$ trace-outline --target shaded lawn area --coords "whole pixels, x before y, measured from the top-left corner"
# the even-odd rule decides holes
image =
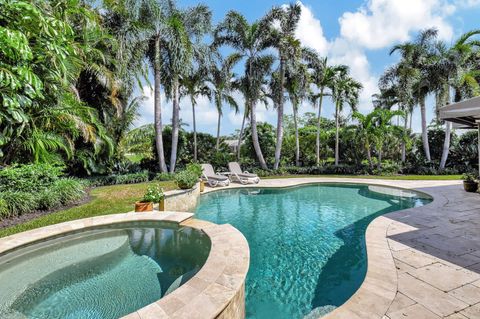
[[[133,210],[135,202],[142,198],[147,188],[150,183],[142,183],[138,184],[134,184],[107,186],[92,189],[90,193],[91,199],[88,203],[52,213],[20,224],[2,229],[0,229],[0,237],[3,237],[24,231],[72,220],[102,215],[125,213]],[[175,182],[158,182],[165,191],[177,188]]]
[[[283,176],[273,176],[263,177],[263,179],[272,179],[295,178],[306,178],[310,177],[333,178],[351,178],[368,179],[399,180],[460,180],[463,175],[394,175],[390,176],[368,175],[285,175]]]

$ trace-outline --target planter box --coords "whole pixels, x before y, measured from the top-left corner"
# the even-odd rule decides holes
[[[475,181],[463,181],[464,189],[466,192],[476,192],[478,189],[478,183]]]
[[[135,205],[135,212],[148,212],[153,211],[153,203],[151,202],[136,202]]]

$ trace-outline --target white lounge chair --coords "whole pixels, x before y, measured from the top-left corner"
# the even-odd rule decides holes
[[[228,186],[230,182],[229,178],[226,176],[218,174],[216,174],[211,164],[201,164],[202,170],[202,179],[207,182],[210,187],[223,186]]]
[[[230,172],[230,179],[233,181],[231,182],[235,181],[239,182],[244,185],[247,184],[258,184],[260,180],[260,178],[255,174],[250,173],[247,171],[242,171],[240,166],[239,163],[235,162],[230,162],[228,165]]]

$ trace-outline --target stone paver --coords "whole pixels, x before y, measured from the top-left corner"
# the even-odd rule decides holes
[[[480,304],[478,304],[473,306],[472,306],[460,312],[463,315],[470,319],[480,319]]]
[[[480,279],[480,275],[466,269],[455,269],[454,267],[445,265],[441,263],[434,263],[434,264],[410,271],[409,272],[411,275],[433,286],[434,287],[446,292],[457,288]]]
[[[424,307],[419,304],[415,304],[413,305],[412,305],[392,313],[389,313],[387,316],[391,319],[421,319],[419,318],[426,319],[439,319],[441,318]]]
[[[397,292],[397,293],[394,300],[390,306],[388,310],[387,315],[389,314],[410,306],[411,306],[417,303],[403,294],[399,292]]]
[[[466,285],[453,290],[448,293],[453,296],[455,296],[454,297],[463,301],[471,305],[476,305],[474,304],[480,303],[480,288],[471,284]]]
[[[398,289],[401,293],[414,300],[429,310],[440,316],[447,316],[464,309],[468,307],[468,304],[442,291],[437,289],[430,285],[414,277],[407,273],[408,274],[402,274],[398,276]]]

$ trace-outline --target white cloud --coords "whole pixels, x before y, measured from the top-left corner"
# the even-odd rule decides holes
[[[326,55],[328,48],[328,42],[324,35],[322,27],[320,21],[316,19],[311,9],[301,3],[300,3],[302,11],[297,30],[296,31],[296,35],[304,46],[309,47],[318,51],[322,55]]]
[[[412,32],[427,28],[434,27],[439,30],[439,38],[448,40],[452,37],[453,33],[452,27],[445,21],[445,17],[453,13],[455,7],[441,0],[370,0],[355,12],[345,12],[339,20],[342,37],[350,41],[368,49],[377,49],[386,47],[398,42],[407,41],[410,37]]]
[[[480,6],[480,0],[455,0],[454,2],[454,6],[457,6],[463,8],[470,8]]]

